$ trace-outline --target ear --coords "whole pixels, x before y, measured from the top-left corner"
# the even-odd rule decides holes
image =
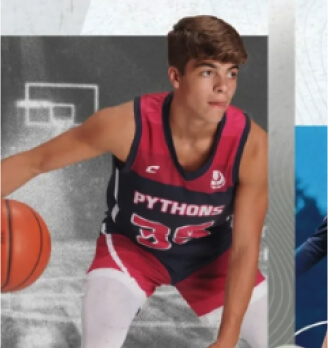
[[[168,70],[168,75],[170,82],[174,89],[178,89],[180,86],[180,82],[181,76],[179,71],[176,67],[170,66]]]

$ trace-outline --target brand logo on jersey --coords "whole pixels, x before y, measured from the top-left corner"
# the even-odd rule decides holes
[[[212,174],[211,187],[213,189],[218,189],[222,188],[225,184],[225,178],[221,171],[217,170],[214,170]]]
[[[160,168],[160,166],[156,165],[151,165],[153,166],[149,166],[146,168],[146,172],[149,173],[153,174],[157,172]]]

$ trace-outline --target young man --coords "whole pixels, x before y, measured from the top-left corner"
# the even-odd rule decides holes
[[[253,348],[267,347],[266,283],[257,268],[261,233],[267,207],[267,141],[265,132],[240,110],[229,105],[236,90],[239,65],[246,61],[247,55],[241,39],[236,30],[220,19],[208,16],[182,18],[168,35],[169,78],[174,92],[146,95],[121,105],[98,111],[83,124],[34,149],[5,159],[2,164],[2,195],[7,195],[37,175],[109,152],[114,156],[114,167],[107,193],[108,210],[97,245],[95,258],[88,272],[83,308],[83,348],[117,348],[122,346],[133,318],[156,287],[162,284],[173,284],[201,319],[218,325],[223,314],[218,335],[211,348],[234,348],[241,334]]]

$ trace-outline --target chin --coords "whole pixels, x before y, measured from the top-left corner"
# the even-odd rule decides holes
[[[223,118],[225,111],[226,110],[215,110],[215,112],[214,113],[212,109],[212,112],[208,113],[208,116],[206,118],[207,121],[211,123],[218,123]]]

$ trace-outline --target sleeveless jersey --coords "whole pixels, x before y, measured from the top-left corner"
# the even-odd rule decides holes
[[[173,93],[156,93],[142,96],[134,100],[134,109],[136,130],[130,153],[125,163],[120,162],[117,158],[113,157],[113,173],[108,186],[107,193],[108,212],[104,221],[102,233],[119,234],[125,235],[142,248],[153,254],[168,270],[173,284],[185,278],[223,253],[231,246],[231,217],[233,210],[234,197],[238,179],[239,164],[250,127],[249,118],[237,108],[230,105],[218,125],[212,150],[205,164],[193,172],[186,172],[179,163],[175,151],[169,125],[169,112]]]

